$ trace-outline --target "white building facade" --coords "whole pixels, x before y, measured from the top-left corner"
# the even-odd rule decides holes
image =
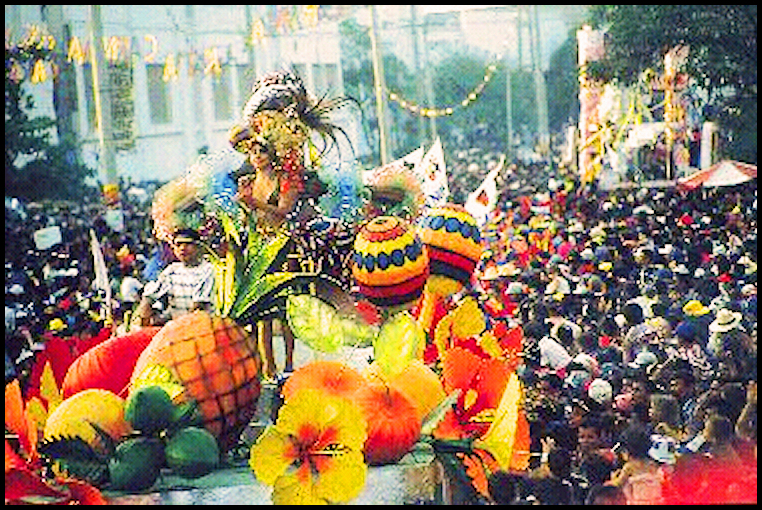
[[[316,95],[344,95],[339,23],[353,16],[361,26],[370,27],[369,6],[315,5],[307,6],[279,5],[101,5],[99,19],[94,19],[94,5],[5,5],[6,44],[15,44],[34,33],[52,37],[60,59],[70,63],[70,80],[53,80],[56,71],[48,66],[47,79],[28,86],[36,105],[33,115],[57,116],[53,96],[68,95],[68,126],[81,143],[84,162],[98,170],[101,181],[108,175],[98,161],[103,162],[97,119],[93,67],[93,27],[98,24],[102,36],[99,66],[109,68],[111,125],[115,147],[114,172],[135,182],[147,180],[165,181],[179,175],[205,150],[212,152],[229,147],[226,134],[236,121],[256,77],[268,71],[292,66]],[[568,29],[583,19],[588,6],[541,6],[534,12],[530,6],[475,6],[461,12],[427,13],[426,6],[378,6],[380,51],[395,54],[414,70],[431,65],[461,48],[477,49],[493,56],[504,52],[513,65],[531,65],[528,32],[532,15],[537,17],[541,53],[535,61],[546,71],[550,56],[564,41]],[[351,107],[334,112],[332,120],[346,131],[356,155],[363,156],[372,150],[360,127],[358,113]],[[352,154],[342,146],[342,154]]]
[[[291,66],[305,79],[307,87],[317,94],[341,95],[343,91],[340,60],[338,16],[329,9],[308,11],[317,6],[130,5],[103,5],[99,11],[103,50],[101,64],[110,69],[105,79],[111,79],[112,129],[116,140],[115,161],[117,174],[138,182],[146,180],[165,181],[179,175],[197,158],[200,151],[214,151],[229,147],[226,134],[237,121],[256,77],[265,72]],[[36,33],[55,39],[55,49],[70,62],[75,79],[66,93],[72,96],[71,125],[82,145],[83,160],[96,169],[101,155],[91,61],[93,49],[93,9],[86,5],[36,6],[5,5],[6,43],[14,44]],[[28,86],[36,105],[33,115],[55,116],[53,68],[49,66],[46,79]],[[352,119],[334,118],[341,126]],[[348,115],[340,111],[337,117]]]

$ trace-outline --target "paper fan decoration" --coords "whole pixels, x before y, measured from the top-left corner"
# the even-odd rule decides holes
[[[371,192],[370,205],[372,215],[378,215],[396,216],[413,220],[418,217],[425,203],[425,196],[419,180],[414,173],[411,167],[405,164],[395,165],[390,164],[376,169],[364,180]]]
[[[154,233],[157,239],[170,242],[174,231],[180,228],[189,228],[198,231],[204,221],[203,205],[197,199],[195,187],[190,184],[186,178],[182,176],[171,180],[155,192],[152,207],[152,216],[154,224]]]

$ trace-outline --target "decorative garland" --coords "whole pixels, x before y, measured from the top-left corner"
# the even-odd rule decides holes
[[[497,63],[492,63],[487,67],[482,80],[460,103],[452,106],[442,108],[421,106],[411,101],[404,99],[397,93],[386,89],[388,99],[394,102],[402,108],[414,115],[425,117],[433,118],[452,115],[457,108],[464,108],[477,100],[484,89],[491,79],[498,67]]]

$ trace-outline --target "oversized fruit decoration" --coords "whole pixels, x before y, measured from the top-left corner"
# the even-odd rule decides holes
[[[185,478],[196,478],[206,475],[216,468],[220,461],[220,452],[215,437],[205,429],[191,426],[182,428],[169,438],[165,449],[166,461],[169,468],[178,475]]]
[[[175,407],[169,395],[162,387],[156,385],[140,387],[128,396],[125,405],[125,417],[130,423],[134,429],[150,435],[167,428],[171,423],[175,415]]]
[[[429,253],[430,276],[425,286],[424,295],[419,316],[419,321],[425,331],[429,332],[434,309],[437,301],[443,297],[459,291],[469,282],[475,268],[482,255],[481,237],[479,227],[474,217],[458,204],[449,203],[440,207],[432,208],[420,221],[421,238]]]
[[[462,206],[450,203],[443,206],[431,209],[421,220],[421,237],[428,250],[430,265],[430,274],[446,277],[463,285],[467,284],[482,254],[481,237],[479,227],[473,216]]]
[[[420,360],[413,360],[400,372],[390,377],[386,376],[375,361],[368,366],[366,377],[371,381],[377,380],[387,384],[401,393],[416,407],[421,421],[444,400],[446,396],[441,380],[435,372]]]
[[[418,409],[408,398],[399,391],[385,384],[371,382],[364,386],[362,390],[356,394],[356,400],[363,412],[367,422],[367,437],[364,447],[365,460],[370,465],[382,465],[395,463],[411,450],[420,436],[422,424]]]
[[[161,468],[164,463],[164,445],[158,438],[137,437],[127,439],[117,445],[114,456],[110,458],[108,464],[110,483],[110,488],[115,490],[136,491],[145,490],[153,486],[159,476]]]
[[[282,390],[282,398],[286,401],[300,390],[307,389],[321,389],[332,395],[351,399],[368,383],[362,374],[350,366],[338,361],[328,360],[316,360],[297,368],[284,384]]]
[[[123,336],[109,338],[103,342],[92,347],[75,359],[68,369],[62,384],[62,397],[67,398],[85,389],[92,388],[99,388],[109,390],[119,395],[123,395],[129,383],[136,361],[143,350],[162,327],[156,326],[151,326]]]
[[[429,273],[429,261],[427,252],[414,227],[408,221],[392,216],[379,216],[364,224],[360,229],[355,239],[352,261],[352,273],[358,285],[360,294],[369,301],[383,309],[392,310],[407,309],[420,298]]]
[[[86,389],[62,401],[60,405],[55,408],[46,421],[43,436],[45,440],[69,437],[79,437],[92,446],[98,446],[100,442],[96,430],[93,425],[100,427],[116,441],[133,430],[124,417],[125,402],[122,398],[110,391],[101,389]]]
[[[250,344],[247,332],[232,319],[218,316],[202,311],[196,311],[168,322],[154,338],[138,358],[133,375],[134,380],[154,365],[160,365],[169,369],[175,380],[185,388],[184,400],[195,400],[203,419],[204,426],[219,439],[224,448],[232,447],[236,442],[241,431],[254,415],[260,391],[258,363],[255,353],[256,346]]]

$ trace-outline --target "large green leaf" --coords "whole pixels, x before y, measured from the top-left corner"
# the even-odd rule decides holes
[[[246,314],[249,308],[256,305],[260,299],[276,290],[283,285],[295,279],[299,275],[296,273],[287,273],[279,272],[262,275],[258,280],[252,280],[246,289],[240,289],[238,296],[230,311],[230,316],[236,318]]]
[[[108,480],[108,457],[98,452],[91,446],[79,437],[62,437],[43,441],[39,444],[38,449],[41,455],[55,461],[59,467],[71,476],[76,477],[100,486]]]
[[[228,239],[234,241],[237,246],[241,246],[241,242],[239,233],[236,227],[231,215],[222,213],[218,215],[223,228],[224,233]]]
[[[385,321],[373,343],[375,360],[386,376],[392,377],[399,373],[413,360],[422,358],[426,337],[423,329],[408,311],[403,311],[395,314]]]
[[[288,296],[286,302],[286,315],[290,326],[295,336],[316,351],[331,353],[344,346],[363,347],[371,345],[378,332],[378,328],[364,322],[360,317],[340,312],[336,307],[316,296],[300,293]]]
[[[308,294],[298,294],[287,297],[286,308],[288,323],[292,330],[295,337],[306,344],[311,348],[320,352],[332,353],[337,351],[343,344],[343,331],[337,327],[338,318],[335,308],[321,300]]]
[[[253,245],[248,248],[253,248],[252,252],[247,250],[246,257],[245,274],[250,278],[254,278],[258,275],[266,273],[278,257],[283,251],[290,238],[284,233],[280,232],[273,237],[265,242],[254,241]],[[252,236],[249,236],[250,241]]]

